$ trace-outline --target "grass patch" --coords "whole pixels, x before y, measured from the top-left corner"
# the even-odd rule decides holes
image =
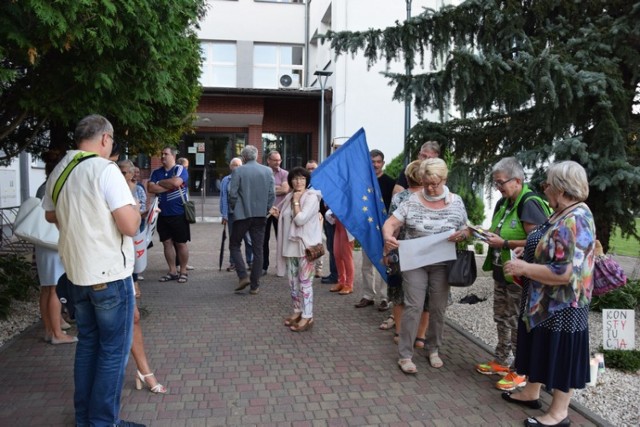
[[[632,237],[623,239],[620,235],[620,230],[616,227],[611,236],[610,243],[609,253],[614,254],[635,257],[640,256],[640,243],[636,239]],[[636,218],[636,230],[640,230],[640,218]]]

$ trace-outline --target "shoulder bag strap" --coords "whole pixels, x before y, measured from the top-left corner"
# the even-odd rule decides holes
[[[178,189],[179,193],[183,203],[183,207],[185,205],[186,201],[182,191],[182,187],[181,185]],[[174,166],[174,172],[173,176],[175,177],[177,176],[177,172],[176,168],[177,166],[178,165]]]
[[[85,160],[90,158],[97,157],[97,153],[83,152],[78,152],[74,157],[70,163],[66,166],[61,174],[55,182],[52,194],[52,199],[55,206],[59,197],[60,193],[70,174],[75,167],[81,162]]]

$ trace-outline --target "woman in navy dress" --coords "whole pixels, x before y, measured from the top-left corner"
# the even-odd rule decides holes
[[[518,393],[506,392],[502,395],[505,400],[537,409],[541,407],[539,399],[542,384],[553,390],[553,399],[546,413],[539,417],[531,417],[524,421],[525,426],[568,426],[571,422],[568,416],[568,408],[574,388],[584,388],[589,379],[589,344],[588,315],[592,292],[592,274],[594,262],[595,228],[592,213],[584,202],[590,192],[586,171],[577,162],[565,161],[550,165],[543,188],[548,200],[555,212],[548,221],[528,235],[524,260],[515,260],[505,263],[505,273],[523,277],[524,284],[515,365],[518,372],[528,376],[528,384]]]

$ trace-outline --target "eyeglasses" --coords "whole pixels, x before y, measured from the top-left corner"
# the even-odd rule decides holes
[[[428,183],[424,182],[423,185],[424,187],[435,188],[439,186],[443,181],[444,180],[441,180],[436,183]]]
[[[511,181],[512,181],[517,178],[513,177],[515,178],[511,178],[505,181],[494,181],[493,184],[496,188],[500,188]]]
[[[302,176],[298,176],[293,178],[292,177],[292,181],[298,181],[298,182],[302,181],[306,181],[306,178]]]

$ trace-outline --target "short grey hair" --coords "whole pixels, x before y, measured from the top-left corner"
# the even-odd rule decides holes
[[[420,151],[425,150],[433,151],[434,152],[438,154],[438,156],[440,155],[441,151],[440,144],[436,141],[431,140],[426,142],[421,146]]]
[[[583,201],[587,199],[589,194],[589,181],[585,170],[581,165],[574,161],[563,161],[549,165],[547,173],[547,182],[554,191],[563,192],[566,197],[575,201]]]
[[[119,167],[124,167],[128,168],[129,173],[134,173],[136,168],[132,161],[128,159],[124,159],[126,160],[122,160],[117,163]]]
[[[504,157],[494,165],[492,169],[491,175],[498,173],[502,173],[506,175],[509,179],[516,178],[524,181],[525,177],[524,170],[520,162],[514,157]]]
[[[420,165],[420,175],[423,181],[426,178],[434,176],[438,177],[443,180],[446,180],[448,177],[448,168],[445,161],[439,158],[431,158],[422,161]]]
[[[246,161],[256,160],[257,159],[258,151],[257,147],[256,147],[252,145],[247,145],[242,149],[241,153],[241,157]]]
[[[235,161],[236,163],[238,162],[240,163],[240,167],[243,163],[243,162],[242,158],[238,157],[235,157],[231,159],[229,163],[229,167],[231,167],[234,163]]]
[[[76,144],[86,140],[90,140],[104,133],[108,133],[113,134],[113,125],[104,117],[97,114],[94,114],[87,116],[80,120],[75,128],[74,137]]]

